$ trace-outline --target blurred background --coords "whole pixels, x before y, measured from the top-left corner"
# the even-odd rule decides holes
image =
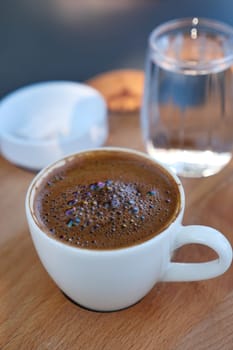
[[[220,20],[233,26],[233,0],[227,0],[116,0],[4,0],[0,0],[0,97],[17,88],[34,82],[50,80],[64,80],[83,81],[103,72],[123,68],[144,69],[144,61],[148,35],[156,25],[168,20],[183,17],[206,17]]]

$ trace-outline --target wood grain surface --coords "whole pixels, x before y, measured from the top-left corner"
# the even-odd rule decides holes
[[[0,157],[0,212],[1,222],[0,245],[0,350],[11,350],[114,350],[156,350],[233,350],[233,266],[221,277],[206,281],[187,283],[158,283],[145,298],[130,308],[117,312],[104,313],[89,311],[74,304],[59,290],[41,265],[32,243],[26,221],[24,209],[24,203],[26,191],[35,174],[12,164]],[[202,224],[212,226],[222,231],[233,244],[233,162],[221,172],[209,178],[197,179],[182,179],[186,194],[186,206],[184,224]],[[110,132],[107,144],[144,150],[140,129],[139,116],[137,112],[129,114],[109,114]],[[204,261],[214,256],[212,251],[199,245],[192,245],[179,249],[175,259],[181,261]]]

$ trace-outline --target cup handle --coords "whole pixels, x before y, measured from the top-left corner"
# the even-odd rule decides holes
[[[200,263],[185,263],[169,262],[167,269],[162,277],[162,281],[192,281],[203,280],[213,278],[222,274],[228,269],[232,261],[232,248],[228,240],[218,231],[210,227],[197,225],[192,225],[188,226],[181,226],[181,230],[176,235],[174,250],[184,245],[193,243],[200,244],[207,246],[214,250],[218,254],[219,258],[208,262]]]

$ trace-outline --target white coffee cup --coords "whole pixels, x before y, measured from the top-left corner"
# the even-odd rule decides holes
[[[183,226],[182,221],[185,204],[184,190],[180,181],[170,170],[163,165],[164,169],[172,175],[179,188],[181,201],[181,208],[175,220],[161,233],[142,243],[128,247],[117,249],[98,250],[74,247],[51,237],[42,230],[34,213],[33,204],[37,188],[52,169],[63,166],[66,160],[76,155],[72,155],[57,162],[43,169],[33,180],[28,190],[26,198],[26,214],[32,238],[37,252],[44,267],[60,289],[70,298],[77,303],[90,309],[101,311],[110,311],[122,309],[134,304],[147,294],[158,281],[194,281],[212,278],[222,274],[230,267],[232,260],[232,249],[230,243],[218,230],[205,226]],[[180,263],[171,261],[174,252],[177,248],[190,243],[202,244],[214,250],[218,254],[218,259],[202,263]],[[144,159],[150,158],[147,155],[130,149],[114,148],[102,148],[100,152],[126,152],[130,155],[135,154]],[[98,152],[99,148],[92,151]]]

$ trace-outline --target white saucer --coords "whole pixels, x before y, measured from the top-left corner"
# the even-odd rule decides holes
[[[106,140],[108,133],[107,110],[106,104],[104,98],[94,89],[84,84],[74,82],[58,81],[35,84],[21,88],[3,98],[0,104],[0,150],[3,156],[10,161],[18,165],[31,169],[38,170],[69,154],[73,153],[86,149],[99,147],[103,145]]]

